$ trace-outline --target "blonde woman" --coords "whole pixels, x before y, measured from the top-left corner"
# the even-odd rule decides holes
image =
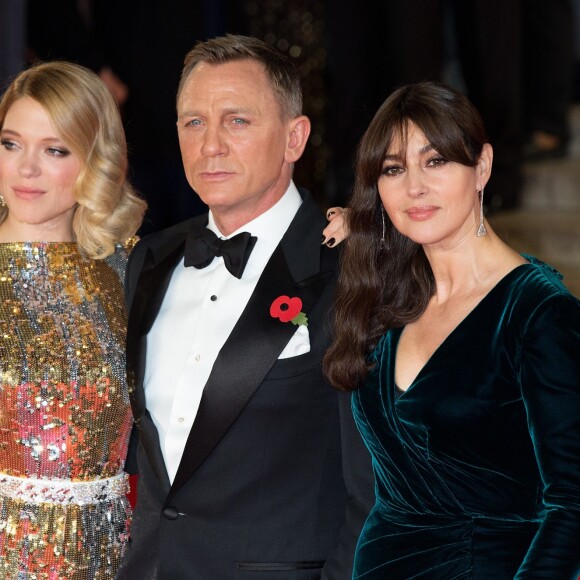
[[[0,101],[0,382],[0,578],[114,578],[127,541],[130,510],[126,497],[127,481],[123,469],[132,422],[125,371],[125,317],[123,293],[124,269],[130,242],[142,220],[146,204],[137,197],[126,180],[127,164],[126,145],[121,120],[113,98],[99,78],[87,69],[65,62],[42,63],[18,75]]]

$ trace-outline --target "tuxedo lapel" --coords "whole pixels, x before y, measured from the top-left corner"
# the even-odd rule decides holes
[[[131,401],[135,422],[139,426],[142,443],[151,465],[159,480],[169,487],[169,481],[160,446],[158,432],[146,407],[145,395],[143,385],[146,357],[147,335],[159,311],[169,285],[173,271],[183,256],[186,232],[180,232],[173,236],[155,251],[150,246],[146,250],[131,306],[128,319],[127,342],[127,364]]]
[[[159,311],[169,284],[174,269],[183,255],[183,242],[176,247],[157,264],[155,264],[152,252],[148,248],[143,268],[140,275],[135,294],[129,315],[127,337],[127,361],[132,384],[135,385],[133,411],[136,418],[144,411],[143,375],[145,367],[146,345],[146,337]]]
[[[144,250],[137,280],[128,279],[127,295],[131,295],[131,288],[135,288],[128,315],[127,342],[127,365],[132,392],[133,412],[137,420],[145,409],[143,386],[143,376],[145,368],[146,344],[146,336],[159,312],[174,270],[183,256],[186,235],[194,225],[202,225],[207,223],[207,216],[199,216],[153,236],[151,241],[147,238],[143,240]],[[133,267],[133,260],[138,260],[139,244],[131,257],[131,266]]]
[[[302,299],[302,311],[308,316],[332,274],[332,271],[320,272],[320,234],[324,221],[313,201],[307,197],[282,241],[271,257],[245,309],[220,352],[204,390],[198,411],[187,441],[179,468],[166,503],[170,502],[173,496],[209,455],[242,411],[295,332],[297,327],[290,322],[284,323],[270,315],[270,305],[281,294]]]

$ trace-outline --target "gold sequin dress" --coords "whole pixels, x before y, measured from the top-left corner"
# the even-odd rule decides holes
[[[107,260],[92,260],[81,257],[75,243],[0,243],[0,579],[19,580],[45,579],[54,580],[113,579],[128,540],[130,509],[126,496],[127,482],[123,469],[132,422],[125,372],[124,342],[126,325],[122,281],[127,254],[122,246]]]

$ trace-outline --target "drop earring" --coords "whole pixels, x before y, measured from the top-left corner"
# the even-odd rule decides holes
[[[482,237],[487,235],[487,231],[484,223],[483,200],[484,192],[483,188],[477,192],[479,197],[480,206],[480,210],[479,214],[480,222],[476,234],[477,237]]]
[[[381,207],[382,228],[382,242],[384,245],[385,241],[385,230],[386,230],[384,213],[384,208]]]
[[[383,250],[386,246],[385,236],[386,232],[385,216],[385,212],[384,208],[382,204],[379,199],[379,210],[381,214],[382,233],[381,235],[380,246]]]

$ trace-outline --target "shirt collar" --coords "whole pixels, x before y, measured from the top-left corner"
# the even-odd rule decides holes
[[[288,188],[283,196],[269,209],[228,236],[223,236],[216,224],[213,216],[211,210],[209,212],[208,223],[207,227],[215,233],[220,238],[229,238],[241,232],[248,232],[257,237],[259,242],[263,242],[270,246],[276,246],[279,242],[288,228],[303,201],[294,183],[291,181]]]

